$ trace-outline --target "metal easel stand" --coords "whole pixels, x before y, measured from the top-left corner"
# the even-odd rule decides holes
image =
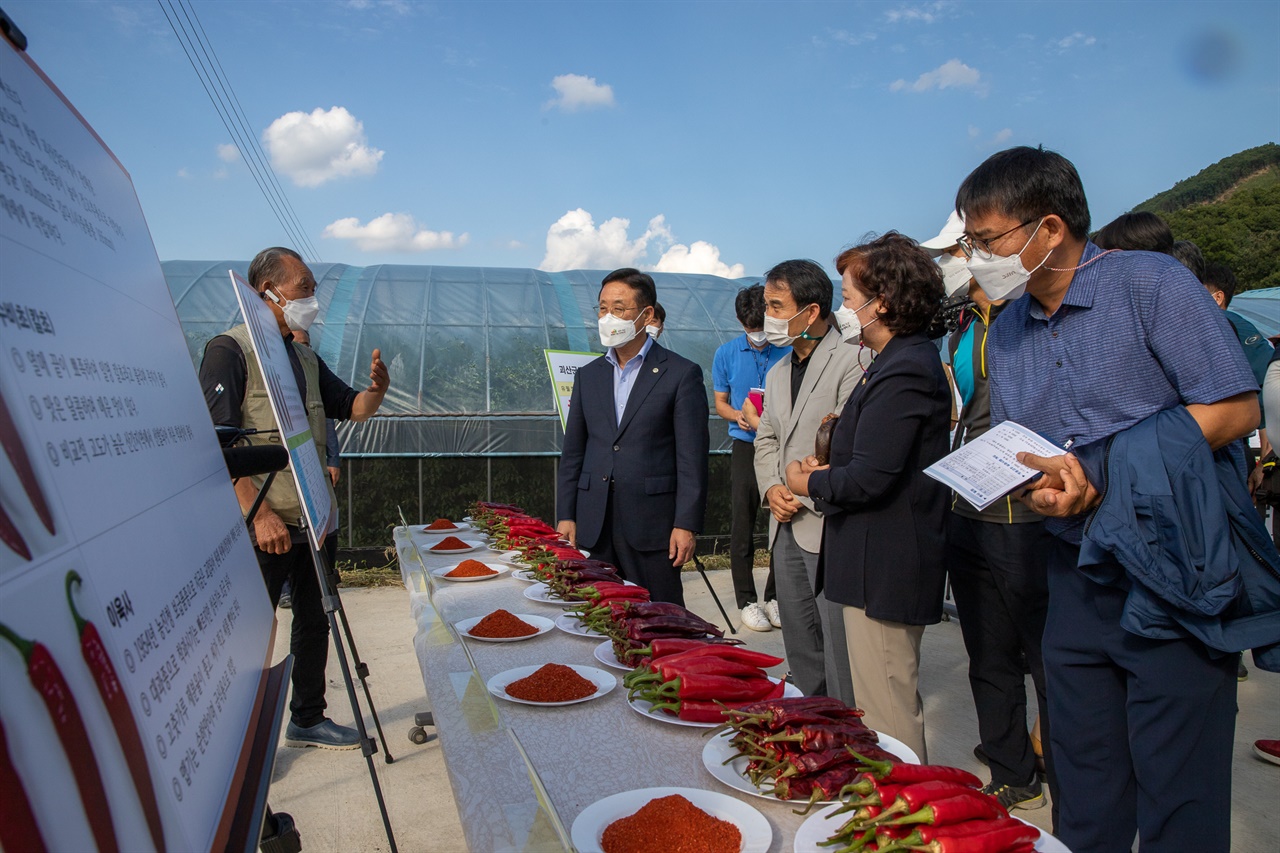
[[[321,594],[323,606],[330,623],[330,629],[359,737],[361,750],[367,764],[391,853],[398,851],[372,755],[378,751],[378,741],[368,736],[343,641],[349,646],[370,712],[373,717],[379,740],[385,745],[386,741],[367,683],[368,667],[360,658],[336,586],[332,581],[332,569],[324,552],[310,545],[311,539],[308,537]],[[385,760],[389,764],[395,759],[386,751]],[[342,634],[338,633],[341,620]]]

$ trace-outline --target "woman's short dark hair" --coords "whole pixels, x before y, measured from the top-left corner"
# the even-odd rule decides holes
[[[621,268],[608,273],[601,282],[601,291],[605,285],[614,282],[622,282],[632,289],[636,297],[638,306],[642,309],[656,304],[656,286],[652,277],[634,268]]]
[[[1054,213],[1063,220],[1073,237],[1083,241],[1087,238],[1090,224],[1088,205],[1079,175],[1073,164],[1060,154],[1040,148],[1021,146],[996,153],[987,159],[964,180],[957,193],[955,208],[965,219],[994,212],[1024,223]]]
[[[811,304],[817,304],[820,309],[819,317],[825,320],[830,314],[835,291],[832,281],[822,267],[812,260],[797,259],[784,261],[776,265],[765,274],[765,284],[774,284],[786,287],[790,292],[798,308],[802,309]]]
[[[896,334],[909,334],[926,331],[944,299],[943,279],[939,268],[933,258],[912,239],[894,231],[890,231],[873,240],[845,250],[836,259],[836,266],[841,275],[850,274],[859,287],[871,297],[881,297],[883,311],[879,321]]]
[[[256,291],[262,291],[261,283],[268,281],[278,282],[285,275],[285,266],[284,257],[290,257],[303,263],[302,257],[294,250],[283,247],[270,247],[259,252],[251,262],[248,269],[248,283]]]
[[[756,284],[739,290],[735,298],[735,311],[737,319],[742,326],[752,329],[760,329],[763,325],[765,308],[764,297],[764,287],[760,284]]]
[[[1123,214],[1096,232],[1092,238],[1094,243],[1103,249],[1140,250],[1169,254],[1173,253],[1174,239],[1172,231],[1168,224],[1156,214],[1144,211]]]

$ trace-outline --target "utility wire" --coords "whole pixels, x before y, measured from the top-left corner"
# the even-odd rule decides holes
[[[230,104],[234,105],[233,116],[238,118],[238,122],[249,144],[247,153],[241,148],[243,156],[252,155],[257,163],[260,171],[267,178],[283,208],[299,233],[303,235],[304,245],[299,248],[309,253],[316,262],[320,260],[317,249],[306,236],[306,230],[302,225],[289,199],[261,147],[258,136],[251,132],[248,120],[236,94],[230,83],[191,0],[178,0],[180,6],[189,17],[188,24],[193,19],[199,30],[202,47],[207,45],[207,58],[211,56],[212,63],[216,65],[215,79],[219,80]]]
[[[233,118],[220,97],[210,88],[212,75],[204,69],[204,62],[194,55],[196,39],[183,25],[170,0],[167,9],[164,0],[157,0],[165,16],[224,126],[242,152],[248,147],[241,139],[245,136],[250,139],[254,138],[252,133]],[[302,253],[310,255],[312,260],[318,260],[318,254],[305,235],[305,231],[299,226],[295,227],[269,189],[266,174],[253,162],[245,157],[245,163],[264,197],[285,232]]]

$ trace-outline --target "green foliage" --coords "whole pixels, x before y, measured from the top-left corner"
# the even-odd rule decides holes
[[[1135,207],[1135,211],[1155,212],[1168,222],[1176,239],[1191,241],[1199,247],[1207,261],[1225,264],[1237,277],[1240,291],[1280,286],[1280,145],[1269,143],[1228,157]]]
[[[1237,153],[1206,168],[1194,176],[1178,182],[1172,188],[1157,195],[1135,207],[1133,212],[1146,211],[1162,214],[1181,210],[1192,205],[1210,203],[1229,190],[1242,180],[1269,168],[1280,166],[1280,145],[1268,143],[1263,145]]]

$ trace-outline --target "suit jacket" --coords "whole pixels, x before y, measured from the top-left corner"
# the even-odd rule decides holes
[[[830,469],[812,472],[808,489],[826,518],[817,581],[829,600],[862,608],[874,619],[922,626],[940,621],[944,588],[944,526],[950,491],[922,471],[947,453],[951,395],[937,348],[923,334],[895,336],[883,349],[845,405],[832,438]]]
[[[791,358],[784,358],[768,371],[765,387],[765,404],[755,440],[754,465],[762,506],[768,508],[767,490],[775,485],[785,485],[785,470],[787,463],[814,454],[817,430],[824,416],[841,410],[864,373],[857,360],[858,347],[843,345],[838,331],[833,326],[813,351],[793,408],[791,400]],[[822,514],[815,510],[811,498],[799,497],[804,506],[788,522],[799,546],[812,553],[819,552],[822,540]],[[779,523],[770,513],[770,548],[776,538]]]
[[[558,476],[558,519],[576,521],[578,544],[593,548],[601,536],[612,481],[613,512],[619,516],[627,542],[638,550],[666,550],[673,527],[701,531],[707,499],[709,441],[707,396],[700,366],[654,342],[641,366],[620,422],[614,417],[614,366],[603,356],[578,369],[571,397]]]

